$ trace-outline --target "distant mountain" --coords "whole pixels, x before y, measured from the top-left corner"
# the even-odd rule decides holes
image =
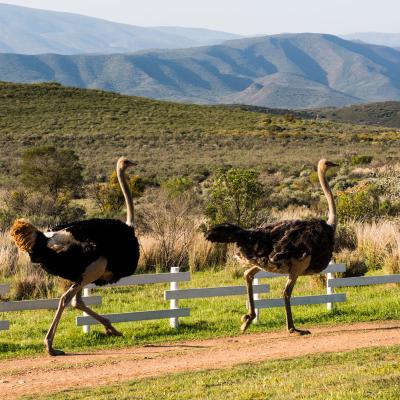
[[[100,19],[74,14],[21,7],[7,4],[0,4],[0,52],[27,54],[55,53],[60,54],[84,54],[91,53],[104,54],[134,52],[146,49],[183,48],[196,46],[217,44],[230,39],[239,38],[239,35],[199,28],[164,27],[154,28],[148,28],[111,22]]]
[[[377,125],[400,128],[400,102],[390,101],[392,102],[371,103],[367,104],[355,105],[342,108],[318,109],[307,112],[304,116],[309,117],[316,117],[317,115],[321,118],[325,118],[341,122],[347,122],[359,124],[373,125]]]
[[[354,33],[341,36],[345,39],[350,40],[361,41],[367,43],[392,47],[399,49],[400,47],[400,33],[390,33],[368,32],[363,32],[359,33]]]
[[[333,35],[306,34],[286,34],[228,41],[220,45],[206,46],[187,49],[150,51],[131,54],[103,55],[40,55],[34,56],[10,54],[0,54],[0,80],[19,82],[57,81],[65,85],[90,88],[98,88],[122,93],[161,99],[203,103],[240,103],[271,107],[298,108],[341,106],[350,104],[391,100],[400,100],[400,52],[392,48],[343,40]]]

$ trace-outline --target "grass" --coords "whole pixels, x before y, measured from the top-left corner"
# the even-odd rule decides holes
[[[271,168],[298,169],[305,164],[313,167],[319,158],[333,154],[341,159],[347,154],[371,154],[376,160],[398,159],[400,133],[391,128],[299,119],[248,111],[240,107],[206,106],[157,101],[143,98],[126,96],[94,90],[68,88],[53,84],[24,84],[0,83],[0,171],[4,182],[12,186],[18,171],[18,157],[24,148],[49,144],[75,150],[85,168],[86,176],[108,177],[118,156],[124,154],[140,162],[135,173],[151,179],[161,179],[173,176],[188,176],[199,179],[223,164],[241,167],[255,167],[260,170]]]
[[[75,324],[75,318],[78,314],[74,309],[65,312],[56,335],[54,345],[69,352],[75,352],[109,348],[116,348],[141,344],[239,335],[240,317],[245,311],[245,296],[233,297],[187,300],[180,301],[180,307],[191,307],[191,317],[181,319],[181,327],[177,330],[170,328],[168,320],[127,323],[117,324],[118,328],[124,333],[123,337],[110,338],[104,335],[103,330],[100,326],[94,326],[90,334],[86,335]],[[298,326],[329,325],[362,321],[400,319],[400,306],[399,287],[394,285],[377,286],[354,288],[344,288],[339,292],[346,292],[348,301],[338,304],[333,312],[328,312],[325,305],[294,307],[294,318]],[[0,359],[29,356],[43,353],[43,339],[55,312],[43,310],[7,313],[0,313],[0,319],[10,320],[10,331],[0,331]],[[126,288],[110,289],[102,289],[103,306],[94,308],[103,313],[110,313],[161,309],[168,308],[168,303],[163,300],[163,291],[168,287],[162,283],[158,285],[143,285]],[[229,269],[194,273],[190,282],[180,284],[180,288],[191,287],[205,287],[229,285],[243,285],[243,279],[238,277]],[[282,308],[261,311],[261,323],[249,328],[253,332],[280,330],[285,329],[285,316]],[[318,287],[313,279],[306,277],[300,279],[294,290],[294,295],[319,294],[324,293],[324,288]],[[280,297],[284,284],[284,278],[270,279],[271,293],[263,296]]]
[[[178,374],[163,377],[139,380],[131,382],[120,382],[116,385],[97,388],[68,390],[46,396],[23,397],[27,399],[78,399],[146,399],[185,400],[208,399],[241,400],[272,399],[276,400],[303,399],[325,400],[330,399],[350,399],[354,400],[375,399],[394,400],[400,398],[400,346],[393,346],[354,351],[347,353],[316,355],[298,358],[242,365],[230,369]]]

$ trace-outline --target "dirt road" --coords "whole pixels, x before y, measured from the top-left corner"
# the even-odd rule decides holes
[[[191,341],[159,345],[135,347],[115,350],[107,350],[90,353],[71,354],[55,358],[44,356],[34,358],[0,361],[0,392],[3,399],[14,399],[25,394],[46,393],[79,387],[86,387],[110,384],[120,381],[165,375],[186,371],[197,371],[207,369],[226,368],[243,363],[252,363],[270,359],[291,358],[309,354],[348,351],[361,348],[400,344],[400,321],[389,321],[385,322],[361,323],[347,325],[339,325],[312,329],[312,335],[301,337],[288,336],[286,332],[255,334],[249,333],[241,336],[197,341]]]

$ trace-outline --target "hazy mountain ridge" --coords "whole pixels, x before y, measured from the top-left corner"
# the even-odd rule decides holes
[[[400,33],[393,33],[371,32],[359,32],[341,36],[345,39],[356,41],[361,41],[367,43],[392,47],[399,49],[400,47]]]
[[[343,40],[332,34],[289,34],[233,40],[217,45],[175,50],[145,51],[133,54],[95,55],[80,55],[66,56],[49,54],[34,56],[7,54],[0,54],[0,80],[20,82],[56,81],[65,85],[103,89],[122,93],[162,99],[206,103],[241,103],[272,107],[297,108],[340,106],[357,103],[392,100],[400,100],[400,52],[392,48]]]
[[[149,28],[112,22],[96,18],[75,14],[35,9],[0,3],[0,52],[27,54],[55,53],[60,54],[86,54],[91,53],[104,54],[134,52],[145,49],[158,48],[181,48],[221,43],[226,40],[240,37],[240,35],[198,28],[164,27]]]

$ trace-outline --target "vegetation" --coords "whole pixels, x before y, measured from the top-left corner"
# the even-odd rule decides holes
[[[258,173],[252,169],[244,169],[234,168],[226,171],[220,171],[217,175],[210,189],[206,213],[210,220],[211,224],[223,223],[229,221],[244,227],[252,227],[257,226],[260,221],[259,216],[262,207],[261,200],[263,196],[263,190],[262,185],[258,180]]]
[[[346,353],[315,355],[288,360],[275,360],[261,363],[241,365],[230,369],[176,374],[172,376],[138,380],[105,387],[64,391],[47,396],[26,397],[26,399],[50,399],[54,400],[83,399],[95,398],[100,400],[112,398],[125,399],[137,398],[139,392],[142,399],[201,400],[205,398],[219,400],[271,399],[275,400],[306,399],[324,400],[329,399],[343,399],[362,400],[371,398],[375,399],[394,400],[400,397],[400,346],[393,346],[354,351]]]
[[[167,178],[188,177],[199,183],[220,166],[254,168],[261,173],[279,169],[286,173],[298,171],[305,165],[312,169],[320,157],[335,154],[337,159],[349,155],[365,154],[373,156],[377,162],[391,158],[398,159],[400,133],[393,129],[370,126],[364,126],[296,118],[290,121],[283,115],[276,115],[247,111],[246,107],[204,106],[164,102],[106,92],[63,87],[57,84],[40,84],[30,85],[7,83],[0,83],[0,170],[3,185],[14,186],[18,170],[17,161],[24,150],[31,147],[54,146],[58,149],[74,150],[83,166],[86,181],[106,181],[118,157],[123,154],[140,163],[133,173],[150,180],[160,181]]]

